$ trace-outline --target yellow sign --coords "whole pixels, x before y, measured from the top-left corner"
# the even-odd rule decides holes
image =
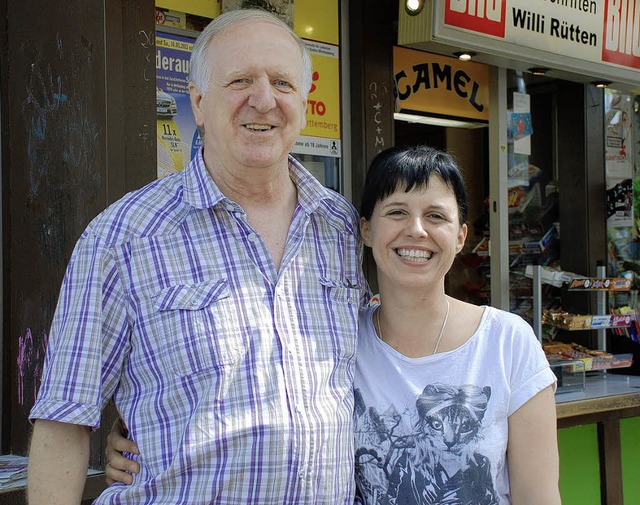
[[[337,45],[339,44],[339,21],[338,0],[295,0],[294,9],[294,31],[303,38],[327,43]]]
[[[155,8],[155,21],[156,25],[167,26],[181,28],[186,28],[186,14],[183,12],[160,8]]]
[[[308,97],[307,116],[307,125],[301,134],[303,135],[335,139],[340,139],[340,101],[339,84],[340,80],[338,50],[337,46],[315,42],[306,41],[311,52],[313,65],[313,83]]]
[[[470,119],[488,120],[489,114],[488,65],[470,62],[462,62],[457,59],[420,51],[394,46],[394,71],[401,110],[415,111]]]
[[[216,17],[220,14],[221,6],[221,0],[156,0],[155,3],[156,7],[164,8],[208,18],[212,19]]]
[[[157,123],[157,137],[158,147],[157,151],[158,161],[158,179],[170,173],[181,171],[185,165],[189,160],[185,159],[183,143],[181,138],[179,129],[173,118],[158,118]]]

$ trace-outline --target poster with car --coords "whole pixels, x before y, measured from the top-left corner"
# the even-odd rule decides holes
[[[202,144],[194,119],[190,103],[188,89],[189,60],[195,39],[175,34],[157,32],[156,37],[156,102],[157,124],[157,156],[158,162],[157,177],[160,178],[168,174],[181,171],[189,162],[197,150]]]

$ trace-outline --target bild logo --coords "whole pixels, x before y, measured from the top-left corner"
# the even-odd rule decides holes
[[[445,0],[445,6],[444,21],[445,25],[450,26],[457,27],[498,37],[504,38],[505,33],[506,7],[506,0]]]
[[[635,68],[640,68],[640,0],[605,0],[604,41],[602,52],[602,60],[608,62]]]

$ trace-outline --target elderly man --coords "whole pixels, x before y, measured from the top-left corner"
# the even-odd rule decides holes
[[[171,175],[130,194],[108,208],[89,225],[77,243],[64,280],[52,328],[43,382],[30,418],[35,420],[30,456],[28,493],[30,505],[80,503],[87,466],[90,430],[99,427],[101,410],[111,397],[140,450],[136,458],[141,470],[131,486],[111,486],[94,502],[142,504],[353,503],[352,385],[358,312],[368,293],[361,270],[356,212],[344,198],[324,188],[288,154],[305,122],[307,94],[311,84],[311,62],[304,44],[287,25],[263,11],[233,11],[216,18],[199,37],[192,53],[190,95],[196,122],[204,134],[204,148],[182,173]]]

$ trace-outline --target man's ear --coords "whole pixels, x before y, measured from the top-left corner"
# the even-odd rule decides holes
[[[200,127],[204,127],[204,112],[202,106],[204,96],[196,86],[193,82],[189,82],[188,88],[189,92],[191,105],[196,124]]]
[[[369,224],[369,221],[364,218],[360,218],[360,227],[361,235],[363,242],[366,246],[371,247],[371,232]]]
[[[307,119],[307,110],[308,102],[306,98],[303,102],[301,122],[300,127],[300,131],[301,131],[306,127]]]

